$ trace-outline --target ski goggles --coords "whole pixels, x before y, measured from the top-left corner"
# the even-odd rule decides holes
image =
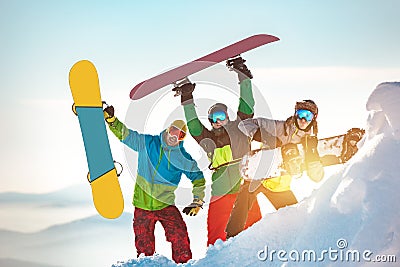
[[[177,137],[178,140],[181,141],[185,138],[186,134],[185,132],[179,129],[174,126],[170,126],[168,130],[169,135]]]
[[[303,109],[299,109],[298,111],[297,109],[295,115],[296,113],[297,118],[301,119],[305,119],[307,122],[311,122],[313,120],[314,116],[314,115],[311,111]]]
[[[227,114],[223,111],[216,111],[211,114],[209,114],[208,118],[211,123],[216,123],[218,119],[219,120],[222,121],[226,120],[227,116]]]

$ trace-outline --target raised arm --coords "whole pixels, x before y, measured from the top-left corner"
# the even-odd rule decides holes
[[[114,135],[122,142],[129,147],[136,151],[138,151],[145,146],[145,139],[144,135],[137,132],[129,129],[120,121],[118,119],[114,114],[114,106],[109,106],[104,109],[104,116],[109,128]]]
[[[195,108],[193,97],[193,92],[195,88],[196,84],[188,82],[172,90],[177,91],[181,94],[181,105],[183,106],[186,119],[190,134],[198,141],[195,137],[200,137],[204,132],[208,132],[208,129],[202,124],[197,115]]]
[[[233,59],[227,60],[227,65],[229,69],[234,71],[238,74],[238,78],[240,86],[240,92],[239,105],[237,115],[242,120],[247,119],[253,117],[254,111],[254,107],[255,103],[253,95],[251,79],[254,78],[250,71],[245,64],[246,61],[240,57],[238,57]]]

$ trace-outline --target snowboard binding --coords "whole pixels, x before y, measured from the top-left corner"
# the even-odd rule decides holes
[[[72,111],[77,117],[78,115],[76,110],[76,106],[74,102],[72,105]]]
[[[350,128],[352,129],[348,130],[344,138],[340,159],[342,163],[346,162],[356,154],[358,150],[357,143],[361,140],[365,133],[365,129],[355,128]]]
[[[239,55],[237,55],[237,56],[231,59],[229,59],[226,61],[226,65],[228,68],[228,69],[232,71],[236,71],[240,76],[247,76],[242,78],[248,78],[252,79],[253,77],[253,76],[250,71],[244,63],[247,62]]]
[[[76,109],[76,105],[74,102],[72,105],[72,111],[77,117],[78,115]],[[104,110],[104,104],[107,108],[108,107],[110,106],[105,102],[107,101],[102,101],[103,107]]]
[[[120,177],[121,173],[122,175],[123,169],[123,165],[120,163],[114,160],[113,163],[114,161],[114,166],[119,165],[121,170],[118,172],[116,167],[115,170],[116,168],[117,177]],[[90,176],[90,172],[88,172],[87,175],[87,179],[89,183],[91,183]]]
[[[182,93],[181,86],[188,83],[192,83],[191,82],[188,78],[189,77],[186,77],[173,83],[174,88],[171,90],[175,92],[174,97],[177,97],[182,95]]]
[[[303,170],[303,160],[299,152],[297,145],[289,143],[283,146],[282,145],[281,152],[283,161],[282,164],[282,168],[289,174],[293,176],[299,176],[302,174]]]
[[[350,128],[352,129],[348,130],[345,136],[346,141],[350,141],[351,140],[356,142],[357,144],[360,141],[365,133],[365,131],[364,129],[356,128]]]

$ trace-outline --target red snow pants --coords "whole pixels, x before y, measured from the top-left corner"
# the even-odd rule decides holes
[[[222,196],[212,196],[210,202],[208,213],[207,223],[208,237],[207,246],[215,243],[217,239],[226,240],[226,234],[225,229],[229,219],[234,204],[237,197],[237,193],[235,194],[230,194]],[[252,205],[252,207],[248,210],[246,223],[245,225],[245,229],[261,219],[262,218],[259,206],[257,200],[255,200]]]
[[[172,244],[172,258],[177,263],[184,263],[191,259],[192,255],[190,247],[190,241],[189,239],[186,225],[178,209],[174,206],[169,206],[163,209],[154,211],[145,210],[135,207],[134,213],[133,226],[135,238],[135,245],[138,256],[143,253],[144,255],[149,256],[153,255],[155,251],[155,238],[154,231],[156,222],[159,221],[165,230],[166,240]]]

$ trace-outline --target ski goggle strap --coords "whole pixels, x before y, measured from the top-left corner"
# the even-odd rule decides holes
[[[174,126],[170,126],[168,130],[168,133],[172,136],[176,136],[179,141],[181,141],[185,138],[186,134],[185,132],[179,129]]]
[[[227,117],[226,113],[223,111],[216,111],[214,112],[210,114],[209,114],[208,118],[211,123],[215,123],[218,121],[216,120],[224,121]]]
[[[299,109],[298,111],[297,109],[295,115],[296,113],[297,118],[301,119],[305,119],[307,122],[311,122],[313,120],[314,116],[314,115],[311,111],[303,109]]]

